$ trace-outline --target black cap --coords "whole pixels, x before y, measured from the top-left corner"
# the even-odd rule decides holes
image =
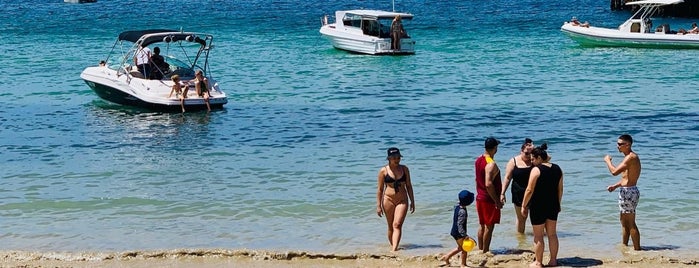
[[[459,204],[463,206],[467,206],[473,203],[474,199],[474,194],[471,192],[467,190],[463,190],[459,193],[458,198],[459,196]]]
[[[402,157],[402,156],[399,149],[395,147],[390,147],[392,148],[387,149],[387,158],[398,156],[398,157]]]
[[[495,148],[501,142],[493,137],[489,137],[485,139],[485,144],[484,144],[486,149],[490,149]]]

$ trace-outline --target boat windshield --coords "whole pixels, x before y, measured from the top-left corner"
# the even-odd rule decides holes
[[[344,25],[346,26],[357,27],[361,27],[362,18],[360,15],[352,14],[345,14],[345,17],[343,18],[342,19]]]
[[[390,38],[391,23],[392,24],[394,18],[386,17],[364,17],[359,15],[353,14],[346,14],[342,20],[345,27],[352,27],[361,28],[363,33],[366,35],[373,36],[381,38]],[[405,24],[407,20],[402,20],[405,29]],[[404,37],[408,38],[407,30]]]
[[[167,76],[171,76],[176,74],[180,76],[182,79],[186,80],[193,79],[196,68],[193,68],[191,64],[187,63],[176,58],[171,56],[166,56],[165,60],[169,65],[170,73],[167,73]]]

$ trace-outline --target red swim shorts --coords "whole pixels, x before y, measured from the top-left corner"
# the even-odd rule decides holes
[[[496,204],[481,200],[476,200],[476,206],[479,219],[479,223],[482,225],[489,225],[500,224],[501,210],[497,208]]]

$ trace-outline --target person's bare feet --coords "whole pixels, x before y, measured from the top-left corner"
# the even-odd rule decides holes
[[[547,267],[554,267],[558,266],[558,264],[556,260],[550,260],[546,266]]]
[[[444,263],[438,266],[442,267],[446,266],[450,266],[450,262],[448,258],[448,255],[445,255],[440,258],[440,261],[443,261]]]
[[[534,268],[543,267],[542,263],[535,261],[530,264],[529,265],[530,268]]]

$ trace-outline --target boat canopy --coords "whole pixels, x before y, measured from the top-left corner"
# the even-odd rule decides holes
[[[163,42],[171,42],[187,40],[188,41],[194,41],[204,46],[206,45],[206,41],[198,36],[194,33],[181,32],[176,30],[158,29],[148,29],[150,30],[127,31],[120,33],[118,39],[119,41],[123,40],[128,41],[135,43],[143,37],[146,36],[142,41],[141,46],[147,46],[154,43]]]
[[[381,18],[384,19],[392,19],[398,15],[403,19],[411,20],[413,17],[413,15],[409,13],[392,12],[377,10],[349,10],[343,12],[346,14],[350,14],[360,16],[364,18],[377,19]]]
[[[685,1],[683,0],[641,0],[639,1],[627,2],[626,5],[641,5],[658,6],[671,5],[681,3]]]

